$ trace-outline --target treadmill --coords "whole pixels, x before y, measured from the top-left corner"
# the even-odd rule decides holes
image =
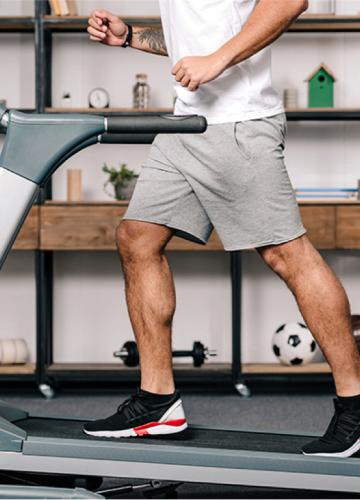
[[[158,437],[124,438],[120,439],[96,438],[85,435],[82,430],[85,420],[34,416],[1,403],[0,412],[0,471],[22,472],[120,478],[136,478],[165,481],[208,483],[214,484],[271,487],[291,489],[336,491],[341,492],[360,492],[360,458],[347,459],[307,456],[300,454],[301,447],[315,436],[261,432],[193,426],[183,433],[166,438]]]
[[[84,419],[51,418],[34,415],[0,402],[0,471],[7,472],[125,478],[171,481],[349,492],[360,492],[360,458],[345,459],[310,456],[303,456],[300,451],[302,446],[315,436],[202,427],[194,426],[181,434],[168,437],[147,437],[124,439],[95,438],[84,434],[82,430]],[[196,116],[185,117],[167,116],[129,116],[105,118],[97,115],[65,114],[26,114],[0,107],[0,124],[8,130],[0,159],[0,268],[4,262],[40,188],[62,163],[80,150],[97,143],[122,143],[131,144],[151,142],[157,133],[203,133],[206,129],[206,119]]]

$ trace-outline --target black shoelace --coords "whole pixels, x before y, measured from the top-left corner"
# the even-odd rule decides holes
[[[344,407],[338,400],[334,400],[335,413],[324,436],[320,439],[324,442],[330,443],[335,440],[341,443],[345,440],[351,439],[360,428],[360,410],[351,410]]]
[[[135,394],[118,406],[117,413],[124,413],[125,417],[130,420],[134,419],[148,412],[148,408],[140,401],[141,396],[139,394]]]

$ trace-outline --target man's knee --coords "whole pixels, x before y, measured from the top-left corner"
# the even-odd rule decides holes
[[[292,273],[296,271],[297,264],[308,250],[311,245],[306,236],[304,236],[290,242],[275,246],[259,249],[259,252],[267,265],[278,275],[286,281],[290,278]]]
[[[150,256],[162,253],[167,243],[171,236],[171,232],[165,227],[145,222],[128,220],[123,220],[118,226],[116,230],[116,242],[119,252],[123,259],[143,259]]]

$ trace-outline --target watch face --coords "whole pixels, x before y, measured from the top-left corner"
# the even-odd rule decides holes
[[[89,103],[90,107],[95,108],[105,108],[109,107],[109,104],[110,100],[108,92],[104,89],[100,88],[96,88],[91,91],[89,95]]]

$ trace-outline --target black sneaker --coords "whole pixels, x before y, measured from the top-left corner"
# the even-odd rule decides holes
[[[347,408],[339,401],[334,399],[335,413],[324,436],[304,446],[302,450],[304,455],[312,455],[323,456],[340,457],[345,458],[354,455],[360,448],[360,409]]]
[[[139,391],[134,395],[119,406],[117,412],[108,418],[86,423],[83,429],[86,434],[99,437],[116,438],[174,434],[184,431],[187,427],[187,423],[179,393],[176,392],[173,396],[167,397],[150,395],[144,391]]]

